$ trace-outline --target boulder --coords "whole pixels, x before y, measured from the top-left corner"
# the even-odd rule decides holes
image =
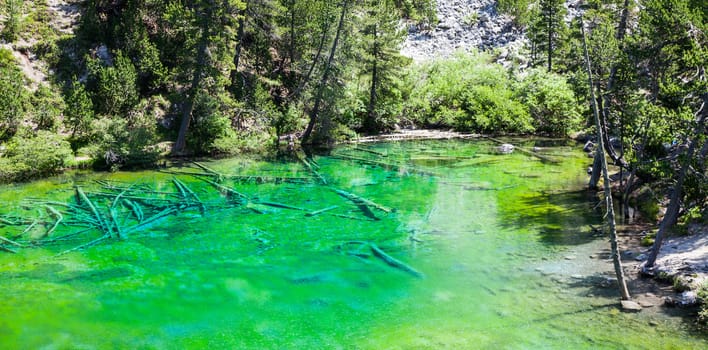
[[[622,300],[621,302],[621,306],[623,311],[632,312],[638,312],[642,310],[642,306],[637,303],[633,301],[627,300]]]
[[[503,144],[497,147],[497,151],[503,154],[509,154],[513,152],[515,147],[516,146],[514,146],[510,144]]]
[[[588,140],[585,144],[583,148],[583,151],[586,152],[591,152],[594,148],[595,147],[594,143],[590,140]]]

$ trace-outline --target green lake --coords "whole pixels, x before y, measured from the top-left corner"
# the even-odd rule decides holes
[[[411,141],[339,146],[330,152],[309,157],[235,158],[173,165],[160,171],[102,173],[76,172],[37,182],[0,186],[0,235],[15,242],[1,245],[17,253],[0,251],[0,349],[706,349],[708,342],[691,330],[691,322],[657,306],[633,315],[619,311],[616,288],[600,286],[613,275],[606,238],[590,230],[602,222],[602,210],[595,208],[597,198],[583,190],[589,160],[577,144],[565,141],[520,139],[509,141],[560,162],[545,161],[528,153],[497,154],[497,144],[486,140]]]

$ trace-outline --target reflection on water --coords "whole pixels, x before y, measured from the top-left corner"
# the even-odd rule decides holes
[[[561,142],[514,140],[562,163],[549,162],[527,154],[497,155],[494,144],[480,141],[432,141],[343,146],[326,155],[299,160],[295,156],[271,161],[237,158],[174,167],[165,172],[66,175],[56,179],[0,188],[0,215],[28,223],[0,226],[0,234],[23,244],[73,235],[61,240],[0,255],[0,348],[80,348],[415,349],[472,349],[487,348],[532,349],[705,348],[706,340],[687,334],[685,321],[654,309],[631,315],[617,311],[615,290],[605,282],[612,276],[610,263],[600,257],[607,243],[587,226],[600,222],[602,213],[594,210],[595,200],[582,190],[587,159],[571,145]],[[57,209],[64,218],[49,237],[43,237],[56,221],[56,215],[40,203],[54,202],[81,205],[75,186],[82,189],[104,219],[115,223],[110,237],[86,248],[56,256],[106,234],[95,224],[81,233],[69,209]],[[163,216],[155,216],[171,207],[178,209]],[[116,227],[122,228],[122,239],[116,239]],[[77,221],[100,220],[90,216]]]

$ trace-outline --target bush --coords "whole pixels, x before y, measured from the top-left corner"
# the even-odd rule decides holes
[[[99,161],[98,165],[104,165],[113,170],[128,166],[145,166],[154,164],[160,153],[154,146],[157,140],[156,135],[156,121],[150,114],[145,112],[149,108],[148,101],[143,101],[138,107],[125,118],[115,118],[105,117],[94,119],[91,123],[91,140],[94,144],[90,152],[93,158]]]
[[[60,170],[65,167],[71,156],[71,149],[68,143],[60,136],[48,131],[40,130],[33,136],[30,132],[26,135],[19,133],[8,142],[4,153],[0,153],[0,182],[23,181],[42,176],[46,176],[55,174]]]
[[[79,82],[75,79],[66,93],[65,125],[71,132],[71,139],[73,143],[80,143],[84,142],[90,130],[91,122],[94,119],[93,104],[83,84]]]
[[[530,112],[536,131],[547,133],[554,136],[565,136],[580,129],[583,121],[581,108],[579,107],[571,86],[567,82],[565,78],[555,73],[550,73],[543,69],[535,69],[521,81],[519,89],[522,100]]]
[[[53,131],[56,132],[60,125],[60,116],[64,107],[63,101],[60,95],[49,87],[43,84],[41,84],[30,99],[31,103],[30,112],[32,121],[36,126],[37,129]]]
[[[25,104],[28,98],[28,94],[24,86],[24,78],[16,63],[11,51],[4,49],[0,49],[0,141],[10,139],[17,131],[25,111]]]
[[[528,110],[521,104],[514,88],[516,84],[501,65],[490,63],[491,59],[488,54],[459,54],[452,58],[417,67],[412,71],[409,80],[412,84],[411,95],[406,104],[404,114],[408,114],[416,123],[431,127],[453,127],[460,131],[483,132],[512,132],[521,133],[530,132],[534,130]]]
[[[697,293],[698,298],[701,303],[701,310],[699,311],[698,318],[699,322],[705,325],[708,325],[708,281],[706,281],[698,288]]]
[[[104,65],[96,59],[88,59],[89,77],[89,89],[93,94],[93,103],[99,113],[107,115],[124,116],[136,105],[139,100],[137,85],[137,73],[135,68],[130,59],[118,51],[114,59],[114,66]]]

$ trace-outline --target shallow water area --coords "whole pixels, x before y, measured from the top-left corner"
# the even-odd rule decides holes
[[[583,190],[588,159],[577,144],[554,140],[517,139],[506,140],[534,153],[497,154],[497,144],[486,140],[412,141],[340,146],[327,154],[266,159],[237,158],[183,164],[159,171],[104,173],[75,173],[33,183],[0,187],[0,216],[11,222],[0,223],[0,234],[23,246],[4,245],[17,253],[0,252],[0,348],[119,349],[145,348],[330,349],[704,349],[707,340],[690,332],[690,322],[653,307],[636,314],[621,313],[615,288],[604,283],[613,276],[611,263],[604,258],[610,245],[588,225],[598,226],[604,213],[594,208],[598,200]]]

